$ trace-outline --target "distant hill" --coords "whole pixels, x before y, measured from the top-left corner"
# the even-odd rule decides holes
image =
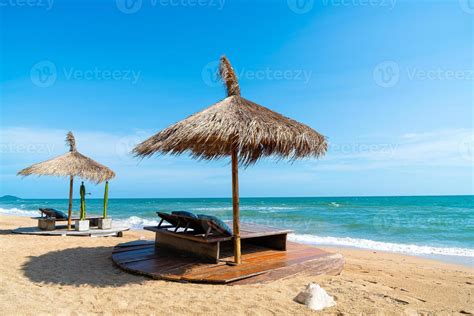
[[[0,196],[0,200],[3,201],[7,201],[20,200],[20,198],[15,196],[9,195],[5,195],[1,197]]]

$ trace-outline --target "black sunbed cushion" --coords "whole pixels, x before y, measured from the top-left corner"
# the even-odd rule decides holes
[[[48,217],[53,217],[57,219],[67,219],[68,217],[66,214],[60,211],[50,208],[46,208],[42,209],[39,209]]]
[[[208,220],[212,221],[214,224],[218,226],[229,235],[232,235],[232,231],[228,225],[220,219],[215,216],[202,214],[197,215],[197,216],[199,219]]]
[[[194,213],[186,211],[173,211],[172,214],[174,215],[185,216],[193,218],[197,218],[199,217],[194,214]]]
[[[159,217],[163,220],[164,220],[175,227],[179,225],[179,218],[175,215],[167,213],[160,212],[156,212]]]

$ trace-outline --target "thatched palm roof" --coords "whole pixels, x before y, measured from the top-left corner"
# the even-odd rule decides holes
[[[59,176],[63,177],[72,176],[77,176],[83,179],[91,181],[91,182],[100,183],[115,177],[115,173],[105,166],[77,152],[75,140],[73,135],[70,131],[67,135],[66,140],[70,148],[69,152],[58,157],[42,162],[34,164],[33,165],[18,172],[18,175],[26,176],[35,174],[40,176],[45,175]]]
[[[263,156],[278,156],[282,158],[295,159],[305,157],[319,157],[325,154],[328,146],[325,137],[308,126],[286,117],[248,100],[240,96],[240,88],[235,73],[226,57],[221,57],[220,74],[226,86],[228,97],[197,113],[163,130],[136,146],[134,153],[138,156],[149,156],[155,154],[170,154],[175,155],[187,152],[196,158],[209,160],[231,155],[232,149],[237,148],[240,164],[249,165],[254,163]]]

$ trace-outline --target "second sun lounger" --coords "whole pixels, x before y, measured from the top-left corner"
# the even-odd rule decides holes
[[[223,234],[211,220],[195,218],[165,213],[161,213],[160,217],[172,225],[163,227],[163,221],[161,221],[159,226],[145,227],[143,229],[155,232],[155,242],[156,246],[198,256],[215,263],[219,262],[221,247],[225,245],[231,247],[232,234]],[[271,227],[252,224],[241,223],[241,240],[262,246],[267,248],[285,251],[286,249],[287,234],[293,232],[290,230],[284,230]]]
[[[68,216],[62,215],[62,212],[49,208],[38,208],[42,215],[39,217],[31,217],[38,220],[38,228],[45,230],[52,230],[56,229],[56,222],[64,222],[68,220]],[[88,216],[87,218],[90,222],[90,226],[93,227],[98,226],[99,219],[103,216]],[[71,218],[72,221],[78,220],[80,218]]]

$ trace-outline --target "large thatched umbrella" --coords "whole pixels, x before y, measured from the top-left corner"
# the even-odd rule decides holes
[[[219,69],[220,75],[225,84],[228,97],[201,111],[163,130],[136,146],[134,153],[138,156],[150,156],[156,153],[175,155],[188,152],[195,158],[210,160],[227,156],[231,156],[232,166],[233,227],[234,241],[234,257],[236,263],[241,263],[240,240],[239,203],[238,178],[238,163],[244,166],[251,165],[263,156],[276,156],[283,158],[295,159],[305,157],[319,157],[325,154],[327,147],[326,138],[309,127],[250,101],[240,96],[240,89],[236,75],[227,58],[223,55]]]
[[[75,139],[71,131],[67,133],[66,141],[70,148],[68,153],[46,161],[35,164],[18,172],[18,175],[26,176],[35,174],[38,175],[48,175],[64,177],[70,177],[69,205],[68,210],[68,229],[71,229],[72,200],[73,192],[73,180],[75,176],[88,180],[97,184],[115,177],[115,173],[110,169],[83,155],[77,151],[76,146]]]

